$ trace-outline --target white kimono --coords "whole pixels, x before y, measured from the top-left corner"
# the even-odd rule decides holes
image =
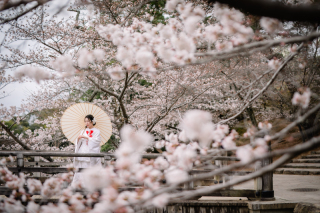
[[[90,140],[82,138],[78,141],[78,139],[76,140],[75,147],[75,153],[100,153],[100,148],[101,150],[100,143],[101,141],[100,130],[93,128],[92,129],[86,128],[85,130],[80,132],[81,135],[87,136]],[[92,167],[97,165],[101,166],[101,158],[95,157],[74,157],[74,167],[77,168],[87,168]],[[81,172],[76,172],[74,175],[73,180],[71,184],[72,187],[75,187],[79,180],[80,181],[82,182],[82,176]],[[88,144],[87,146],[87,142],[88,140]]]

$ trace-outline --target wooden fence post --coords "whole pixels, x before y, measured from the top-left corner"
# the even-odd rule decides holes
[[[214,164],[219,168],[222,168],[222,160],[214,160]],[[219,184],[221,181],[221,175],[214,175],[214,181],[217,181]]]
[[[101,163],[104,168],[106,165],[106,163],[104,157],[101,157]]]
[[[192,180],[191,182],[185,183],[183,187],[184,189],[189,190],[194,189],[194,183]],[[192,178],[193,176],[193,174],[189,174],[189,178]]]
[[[106,167],[107,165],[107,161],[110,161],[111,159],[111,157],[107,155],[106,154],[103,158],[103,167]]]
[[[40,159],[40,156],[36,156],[34,157],[35,165],[34,167],[40,167],[39,163]],[[35,178],[39,178],[40,180],[41,174],[40,172],[34,172],[33,175]]]
[[[275,200],[274,196],[273,183],[273,171],[266,173],[262,176],[262,187],[261,196],[261,200],[265,200],[267,201],[271,200]],[[264,167],[270,165],[272,162],[272,158],[267,158],[263,160],[262,161],[262,167]],[[269,149],[269,153],[271,150],[271,145],[270,141],[268,145]]]
[[[260,197],[262,188],[262,177],[258,177],[254,179],[254,188],[256,192],[256,196],[259,197]],[[260,169],[262,167],[262,163],[261,161],[257,161],[255,165],[255,169],[256,171]]]
[[[21,168],[25,167],[24,166],[24,157],[22,153],[19,153],[16,155],[17,159],[17,163],[18,173],[22,172],[21,171]]]
[[[18,153],[17,156],[17,167],[24,167],[24,157],[22,153]]]

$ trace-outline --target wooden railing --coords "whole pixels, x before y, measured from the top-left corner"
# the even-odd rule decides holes
[[[100,157],[102,161],[102,166],[106,164],[105,162],[116,158],[113,153],[84,153],[64,152],[60,151],[56,152],[48,151],[0,151],[0,157],[9,156],[16,156],[17,160],[16,162],[7,164],[10,166],[16,165],[16,167],[8,167],[11,171],[16,172],[31,172],[56,173],[60,173],[67,172],[67,168],[58,167],[56,168],[52,166],[60,166],[69,164],[61,161],[61,163],[57,162],[40,162],[39,157]],[[214,158],[214,160],[225,161],[234,161],[239,160],[235,157],[218,156]],[[141,158],[151,159],[155,159],[162,154],[154,154],[143,154]],[[26,157],[34,157],[35,162],[25,162],[24,159]],[[42,166],[51,166],[49,167],[40,167]],[[36,166],[34,167],[26,167],[28,166]]]
[[[28,151],[24,150],[22,151],[0,151],[0,157],[12,156],[16,156],[16,162],[8,163],[8,169],[13,172],[16,173],[24,172],[29,173],[33,173],[33,178],[39,178],[41,175],[41,173],[51,174],[62,173],[68,172],[68,168],[60,166],[65,166],[69,163],[63,162],[41,162],[39,157],[97,157],[101,158],[101,162],[105,167],[106,162],[116,158],[116,156],[112,153],[76,153],[72,152],[52,151]],[[263,188],[264,183],[270,188],[270,183],[273,187],[273,182],[264,181],[260,176],[259,178],[255,179],[255,190],[233,190],[230,188],[216,192],[212,193],[211,197],[212,196],[227,196],[246,197],[255,198],[260,197],[260,193]],[[228,161],[238,161],[237,157],[223,156],[216,156],[213,160],[221,166],[226,165]],[[245,175],[251,172],[249,171],[231,171],[226,174],[233,175]],[[142,157],[148,159],[154,159],[162,155],[160,154],[143,154]],[[195,189],[197,184],[192,182],[184,185],[184,188],[190,190]],[[207,170],[193,170],[188,173],[192,176],[201,173],[210,172]],[[27,157],[34,157],[34,162],[25,162],[23,159]],[[7,189],[1,186],[0,194],[4,192],[8,193]],[[224,182],[229,180],[221,178]],[[80,172],[83,168],[79,168]]]

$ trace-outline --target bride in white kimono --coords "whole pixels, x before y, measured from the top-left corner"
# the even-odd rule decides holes
[[[86,129],[80,132],[75,144],[75,153],[100,153],[100,148],[101,150],[100,143],[101,141],[100,130],[93,127],[96,123],[93,116],[91,115],[87,115],[84,120],[85,122]],[[95,166],[101,166],[101,159],[96,157],[75,157],[74,160],[74,167],[77,168],[87,168]],[[73,178],[71,185],[74,188],[80,183],[82,182],[82,176],[81,172],[76,172]]]

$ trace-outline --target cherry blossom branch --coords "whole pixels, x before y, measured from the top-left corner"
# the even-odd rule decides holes
[[[130,12],[124,20],[122,24],[121,22],[121,26],[123,26],[127,21],[128,20],[133,16],[137,14],[138,12],[144,5],[149,3],[150,2],[152,1],[150,0],[146,0],[144,1],[137,6],[131,10],[130,11]]]
[[[215,186],[209,186],[191,191],[173,194],[170,197],[172,198],[187,199],[200,195],[204,195],[209,194],[217,190],[218,190],[248,181],[249,180],[259,177],[268,172],[272,172],[275,169],[279,167],[290,160],[291,159],[295,157],[296,155],[292,153],[289,153],[284,155],[273,163],[254,172],[248,175],[238,178],[236,178],[223,184],[213,185]]]
[[[208,0],[208,3],[213,3],[217,2],[228,5],[237,9],[245,11],[253,15],[270,17],[288,21],[298,21],[314,23],[320,23],[320,7],[316,4],[301,4],[293,6],[284,4],[284,3],[276,1],[262,0],[239,0],[235,1],[231,0]]]
[[[0,90],[1,90],[5,87],[10,84],[10,82],[6,83],[4,83],[0,82]]]
[[[4,1],[4,4],[3,2],[1,9],[0,7],[0,11],[8,10],[8,9],[17,7],[21,5],[25,5],[29,3],[37,1],[39,3],[45,4],[46,3],[51,1],[53,0],[40,0],[42,1],[36,0],[22,0],[18,1]]]
[[[151,123],[151,124],[148,125],[146,129],[147,132],[151,132],[151,131],[156,124],[164,118],[166,117],[173,107],[181,97],[185,94],[186,90],[185,88],[182,93],[178,96],[165,111],[163,114],[157,116]]]
[[[258,127],[258,123],[257,123],[255,115],[251,105],[247,105],[249,106],[246,109],[246,111],[249,116],[252,123],[255,127]],[[232,83],[234,87],[234,89],[240,100],[243,101],[244,99],[240,93],[237,91],[239,90],[232,78],[227,75],[227,74],[222,71],[221,72],[230,80],[231,80]]]
[[[118,99],[119,97],[117,94],[111,91],[104,88],[103,88],[90,77],[88,76],[85,77],[89,80],[102,91],[112,96],[113,96]]]
[[[40,6],[44,4],[40,1],[37,1],[37,5],[34,6],[30,8],[19,14],[14,17],[8,19],[4,19],[0,18],[3,21],[0,24],[0,25],[3,24],[10,22],[14,20],[16,20],[21,17],[30,12],[33,10],[34,10]]]
[[[298,124],[302,122],[307,118],[320,109],[320,103],[314,107],[303,115],[304,116],[299,116],[295,121],[291,123],[279,132],[274,135],[270,137],[270,140],[273,140],[282,136],[286,134],[287,133]]]
[[[247,102],[244,106],[238,113],[231,117],[227,119],[220,121],[219,124],[222,124],[227,122],[235,118],[241,114],[247,107],[263,93],[265,92],[274,81],[282,69],[286,66],[289,61],[293,59],[294,56],[298,54],[299,50],[303,47],[304,43],[301,43],[297,49],[297,52],[291,53],[286,59],[279,67],[276,72],[275,72],[271,78],[267,83],[254,97],[247,101]]]
[[[5,130],[10,137],[14,139],[13,140],[23,147],[25,150],[31,150],[26,144],[21,141],[12,133],[8,127],[1,122],[0,123],[0,124],[3,130]]]
[[[160,105],[152,105],[146,104],[148,105],[143,105],[138,107],[133,110],[129,116],[130,117],[138,110],[141,108],[146,107],[158,106],[162,106]]]
[[[14,122],[8,129],[11,131],[12,127],[17,123],[17,118]],[[23,118],[20,119],[23,120],[28,116],[28,115],[32,113],[31,111],[31,113],[27,113]]]
[[[90,98],[89,96],[88,102],[92,102],[94,99],[94,98],[98,93],[98,91],[94,91],[92,95],[91,96]]]
[[[320,145],[320,136],[315,137],[303,144],[300,144],[290,148],[281,150],[277,150],[258,158],[252,160],[246,165],[248,165],[259,160],[281,155],[284,155],[273,163],[254,172],[246,176],[232,180],[224,184],[206,187],[201,189],[195,190],[191,192],[187,192],[179,193],[175,195],[172,195],[172,197],[178,197],[183,199],[187,199],[198,195],[202,195],[210,193],[214,191],[245,182],[254,178],[260,177],[262,175],[268,172],[272,172],[275,169],[282,165],[296,156],[304,152],[314,149]],[[204,179],[204,178],[199,179],[201,175],[195,178],[192,178],[192,181]],[[207,175],[202,175],[202,177],[206,176]],[[242,162],[238,165],[243,164]],[[238,168],[240,167],[235,167]]]
[[[242,88],[236,92],[237,93],[232,96],[233,97],[234,97],[239,94],[246,89],[251,87],[253,84],[260,80],[266,75],[272,72],[273,71],[275,70],[271,69],[265,72],[253,81],[248,85]]]
[[[0,82],[0,91],[6,87],[6,86],[10,84],[10,82],[4,83],[6,82]],[[0,99],[2,99],[9,96],[11,92],[7,93],[5,93],[0,95]]]
[[[173,108],[172,110],[175,110],[184,106],[190,104],[200,97],[202,95],[207,91],[212,88],[217,86],[218,85],[215,85],[211,86],[205,89],[194,97],[188,102],[182,104],[178,106]]]
[[[5,98],[9,96],[11,92],[10,93],[6,93],[6,94],[0,96],[0,100],[1,99]]]
[[[241,183],[242,183],[260,176],[277,168],[296,156],[302,153],[313,149],[320,146],[320,136],[313,138],[305,143],[296,145],[292,147],[286,149],[276,150],[272,152],[264,154],[262,156],[254,158],[247,162],[242,162],[236,163],[216,169],[213,171],[201,174],[197,174],[197,176],[193,176],[184,181],[177,183],[165,186],[161,189],[157,190],[153,193],[152,197],[155,197],[161,194],[170,192],[174,191],[179,185],[192,182],[193,181],[197,181],[214,177],[216,175],[222,174],[237,168],[242,168],[251,165],[255,162],[265,159],[277,156],[284,155],[276,161],[271,164],[243,177],[232,180],[225,183],[212,186],[207,186],[200,189],[189,191],[185,191],[178,193],[173,194],[171,193],[170,198],[188,199],[197,196],[208,194],[221,189]],[[144,204],[145,200],[138,203],[133,204],[135,205]]]
[[[238,47],[235,47],[229,50],[223,50],[218,52],[216,51],[207,52],[203,53],[195,53],[195,56],[210,56],[217,57],[217,59],[217,60],[222,59],[226,59],[227,55],[237,53],[241,55],[246,54],[245,52],[250,49],[261,47],[267,47],[267,48],[283,44],[289,44],[312,40],[318,37],[320,37],[320,32],[314,32],[304,36],[298,36],[290,38],[284,39],[272,40],[268,40],[246,44]],[[220,56],[225,56],[221,58],[218,58]],[[231,55],[232,57],[236,55]],[[259,50],[256,51],[260,51],[260,48]],[[250,52],[253,53],[255,52]]]
[[[118,25],[119,23],[115,15],[112,11],[110,7],[110,1],[107,5],[106,3],[106,6],[111,15],[112,18]]]
[[[120,100],[120,96],[110,91],[103,88],[91,78],[88,76],[85,77],[89,80],[102,91],[106,93],[115,97],[119,102],[123,118],[124,118],[124,122],[127,123],[129,122],[129,117],[126,111],[126,109],[123,103],[122,97]]]
[[[124,96],[124,94],[128,86],[128,81],[129,83],[128,77],[128,73],[124,74],[127,75],[125,77],[124,86],[119,97],[119,100],[122,100]]]
[[[62,54],[61,50],[55,48],[49,45],[40,39],[38,38],[33,34],[22,28],[16,23],[16,24],[10,26],[13,26],[21,30],[29,36],[42,44],[47,47],[55,51],[61,55],[63,55],[63,52]]]
[[[222,173],[233,170],[234,169],[248,166],[257,161],[282,155],[289,154],[295,154],[292,158],[302,153],[313,149],[318,147],[320,144],[320,137],[319,136],[313,138],[305,143],[296,145],[292,147],[285,149],[276,150],[258,157],[254,158],[247,162],[243,162],[235,163],[213,171],[208,173],[198,175],[194,177],[187,181],[182,182],[182,183],[186,183],[192,181],[200,180],[209,178]],[[278,167],[273,168],[274,169]]]
[[[210,62],[220,60],[232,58],[238,56],[247,56],[259,51],[275,46],[283,44],[291,44],[305,41],[309,41],[314,39],[320,37],[320,32],[314,32],[304,36],[298,36],[291,38],[286,39],[270,40],[263,41],[259,42],[255,42],[243,45],[239,47],[235,47],[229,50],[216,51],[201,53],[195,53],[194,56],[211,56],[191,63],[187,63],[183,65],[174,65],[161,68],[156,70],[159,73],[169,70],[173,70],[177,68],[183,68],[183,67],[199,65],[206,64]],[[139,70],[133,70],[130,72],[139,72]]]

